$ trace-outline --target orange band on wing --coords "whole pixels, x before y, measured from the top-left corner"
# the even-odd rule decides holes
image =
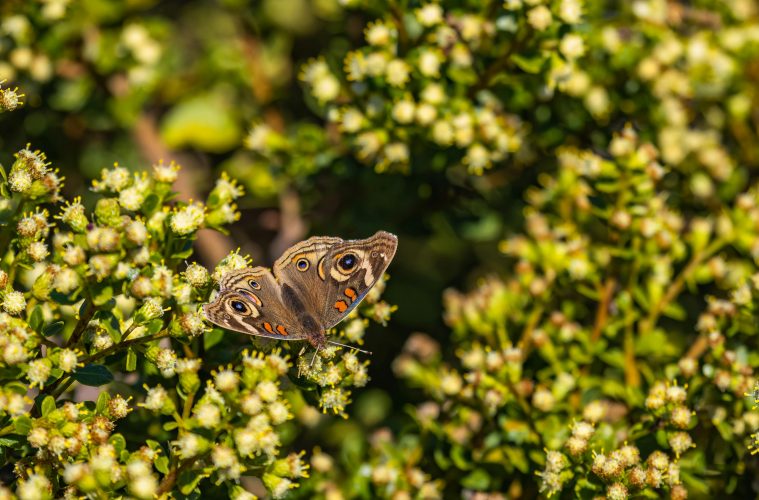
[[[340,300],[335,303],[334,306],[337,310],[341,313],[346,311],[348,307],[347,303],[344,301]]]
[[[288,334],[287,330],[282,325],[278,325],[276,328],[277,332],[284,336],[287,336]]]
[[[347,297],[353,302],[355,301],[357,296],[356,291],[352,288],[347,288],[344,292],[345,296]]]
[[[271,333],[275,333],[274,332],[270,323],[265,321],[263,325],[267,332]]]

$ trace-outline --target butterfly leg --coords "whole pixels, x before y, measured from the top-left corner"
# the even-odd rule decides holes
[[[320,347],[321,346],[317,346],[316,349],[309,366],[309,370],[313,368],[313,364],[314,364],[316,358],[317,358]]]

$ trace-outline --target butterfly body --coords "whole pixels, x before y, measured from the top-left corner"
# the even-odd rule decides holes
[[[316,348],[325,347],[328,331],[343,319],[357,306],[383,274],[394,256],[397,246],[397,237],[381,230],[369,239],[347,241],[333,237],[312,237],[289,248],[275,263],[272,270],[262,267],[241,269],[225,274],[220,281],[220,290],[214,301],[203,306],[205,314],[211,322],[228,329],[248,334],[284,340],[307,340]]]

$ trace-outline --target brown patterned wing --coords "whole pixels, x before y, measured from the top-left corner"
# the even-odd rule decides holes
[[[283,340],[299,340],[307,338],[307,334],[298,322],[297,317],[283,301],[281,288],[269,269],[260,267],[232,271],[224,275],[220,282],[220,290],[214,301],[203,306],[204,312],[210,321],[225,328],[243,333]]]
[[[299,316],[307,315],[315,319],[319,316],[323,307],[324,294],[327,286],[326,276],[324,272],[324,258],[331,249],[344,241],[340,238],[334,237],[312,237],[291,247],[283,253],[273,266],[274,277],[286,293],[296,297],[293,306],[298,307],[298,301],[302,306],[302,310],[293,311]]]
[[[322,269],[328,284],[322,300],[323,308],[319,320],[325,331],[333,327],[348,315],[364,298],[368,292],[383,275],[395,255],[398,241],[396,236],[388,232],[380,231],[371,237],[363,240],[348,241],[335,245],[323,259]]]

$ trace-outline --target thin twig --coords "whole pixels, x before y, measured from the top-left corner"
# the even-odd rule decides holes
[[[718,239],[706,248],[695,253],[691,260],[670,285],[660,300],[655,303],[651,309],[647,318],[640,323],[640,333],[644,334],[650,331],[655,325],[661,313],[680,293],[688,280],[703,261],[710,257],[720,249],[724,244],[722,240]]]
[[[600,300],[598,304],[593,330],[591,336],[591,341],[595,342],[600,338],[608,318],[609,307],[614,289],[616,285],[616,281],[613,277],[609,277],[601,289],[600,296]]]

